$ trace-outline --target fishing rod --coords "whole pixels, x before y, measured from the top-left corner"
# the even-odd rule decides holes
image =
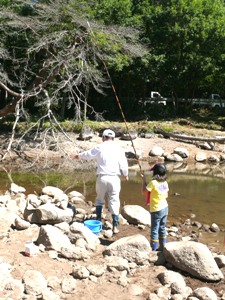
[[[142,168],[138,157],[137,152],[135,147],[130,133],[129,130],[125,116],[118,96],[114,85],[112,79],[105,62],[102,56],[100,55],[100,58],[103,64],[105,70],[110,81],[111,86],[119,108],[124,122],[130,139],[135,155],[138,162],[139,167],[141,172],[142,172]],[[87,23],[89,27],[90,31],[92,34],[95,39],[95,37],[94,32],[93,32],[89,22],[87,20]],[[100,54],[100,51],[100,50],[97,44],[96,45],[97,49],[98,48]]]

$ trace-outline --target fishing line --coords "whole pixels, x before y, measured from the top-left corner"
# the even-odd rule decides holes
[[[102,62],[108,77],[110,81],[111,86],[119,108],[124,122],[130,139],[135,155],[138,162],[139,167],[141,172],[142,172],[142,170],[140,162],[138,157],[137,152],[135,147],[130,133],[129,130],[125,116],[122,109],[121,103],[120,103],[118,95],[117,95],[115,87],[113,83],[112,79],[105,62],[101,54],[100,57],[100,58]],[[95,39],[95,36],[92,30],[89,22],[87,20],[87,23],[92,34]],[[98,49],[98,50],[100,54],[100,50],[97,44],[95,42],[95,44]]]

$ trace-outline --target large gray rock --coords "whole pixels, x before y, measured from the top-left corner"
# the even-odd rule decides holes
[[[41,224],[55,224],[59,223],[64,222],[70,223],[73,219],[75,214],[75,210],[72,206],[65,209],[58,208],[58,207],[51,203],[46,203],[46,204],[39,206],[36,210],[36,223]]]
[[[150,212],[142,207],[138,205],[125,205],[122,209],[121,213],[124,218],[131,224],[137,225],[140,224],[151,226],[151,221]]]
[[[164,150],[159,146],[155,146],[150,150],[149,155],[150,156],[162,156],[164,154]]]
[[[41,226],[39,233],[39,235],[37,241],[38,244],[43,244],[46,248],[48,250],[52,250],[61,251],[62,248],[66,248],[71,249],[72,247],[72,245],[68,237],[59,229],[53,226],[49,225],[44,225],[46,226]]]
[[[89,248],[93,250],[97,249],[96,248],[100,243],[100,241],[97,235],[95,234],[87,227],[82,223],[77,222],[73,222],[70,226],[70,232],[69,230],[68,236],[70,240],[74,245],[79,238],[84,238],[84,239],[87,243],[87,248]]]
[[[134,262],[140,265],[147,264],[149,261],[150,245],[148,240],[143,236],[139,234],[131,236],[122,238],[109,245],[103,253],[104,255],[113,256],[117,256],[122,257],[126,259],[130,262]]]
[[[194,276],[201,279],[213,281],[217,281],[223,279],[223,274],[219,269],[214,259],[212,254],[206,245],[199,243],[191,241],[185,241],[181,242],[171,242],[166,244],[163,251],[166,261],[167,261],[179,269],[189,273]]]
[[[165,159],[168,161],[173,162],[182,162],[183,160],[183,158],[179,155],[175,153],[171,153],[173,154],[169,154],[165,155]]]
[[[178,147],[174,149],[174,153],[179,155],[180,157],[184,158],[188,158],[189,157],[189,153],[187,149],[182,147]]]
[[[64,195],[64,192],[60,189],[56,187],[50,186],[46,186],[42,189],[42,193],[49,196],[56,198],[60,197],[60,196]]]

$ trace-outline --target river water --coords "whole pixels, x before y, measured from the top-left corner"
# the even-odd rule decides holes
[[[169,219],[174,221],[179,220],[185,220],[191,216],[195,215],[195,220],[205,224],[210,225],[215,222],[221,229],[225,229],[225,177],[208,174],[198,174],[186,171],[182,172],[169,171],[168,174],[168,181],[170,190],[168,199],[169,207]],[[76,190],[84,194],[87,200],[95,201],[95,182],[96,178],[95,171],[89,172],[72,172],[56,173],[52,172],[32,173],[13,172],[9,173],[2,171],[0,173],[0,194],[4,193],[9,187],[11,182],[15,183],[26,188],[26,194],[31,193],[35,193],[39,194],[44,186],[49,185],[58,187],[67,193],[72,190]],[[138,168],[135,168],[130,171],[129,181],[127,182],[122,179],[121,200],[121,206],[128,204],[139,205],[147,209],[145,205],[145,199],[141,192],[141,180]],[[151,178],[151,173],[147,171],[146,176],[148,182]],[[224,234],[220,233],[215,238],[221,240]]]

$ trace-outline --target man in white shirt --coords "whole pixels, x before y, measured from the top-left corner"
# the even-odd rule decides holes
[[[97,172],[96,191],[97,195],[96,200],[96,211],[97,219],[101,220],[102,209],[105,202],[105,196],[108,195],[108,204],[111,215],[112,213],[113,225],[113,233],[115,234],[119,232],[118,226],[119,218],[120,204],[120,200],[119,196],[121,188],[121,183],[120,179],[121,171],[126,180],[128,180],[128,163],[126,158],[125,153],[114,141],[115,136],[115,132],[109,129],[105,129],[102,135],[102,141],[104,142],[95,146],[91,149],[87,151],[82,152],[78,154],[71,154],[70,157],[74,159],[80,158],[88,160],[93,159],[97,160]]]

